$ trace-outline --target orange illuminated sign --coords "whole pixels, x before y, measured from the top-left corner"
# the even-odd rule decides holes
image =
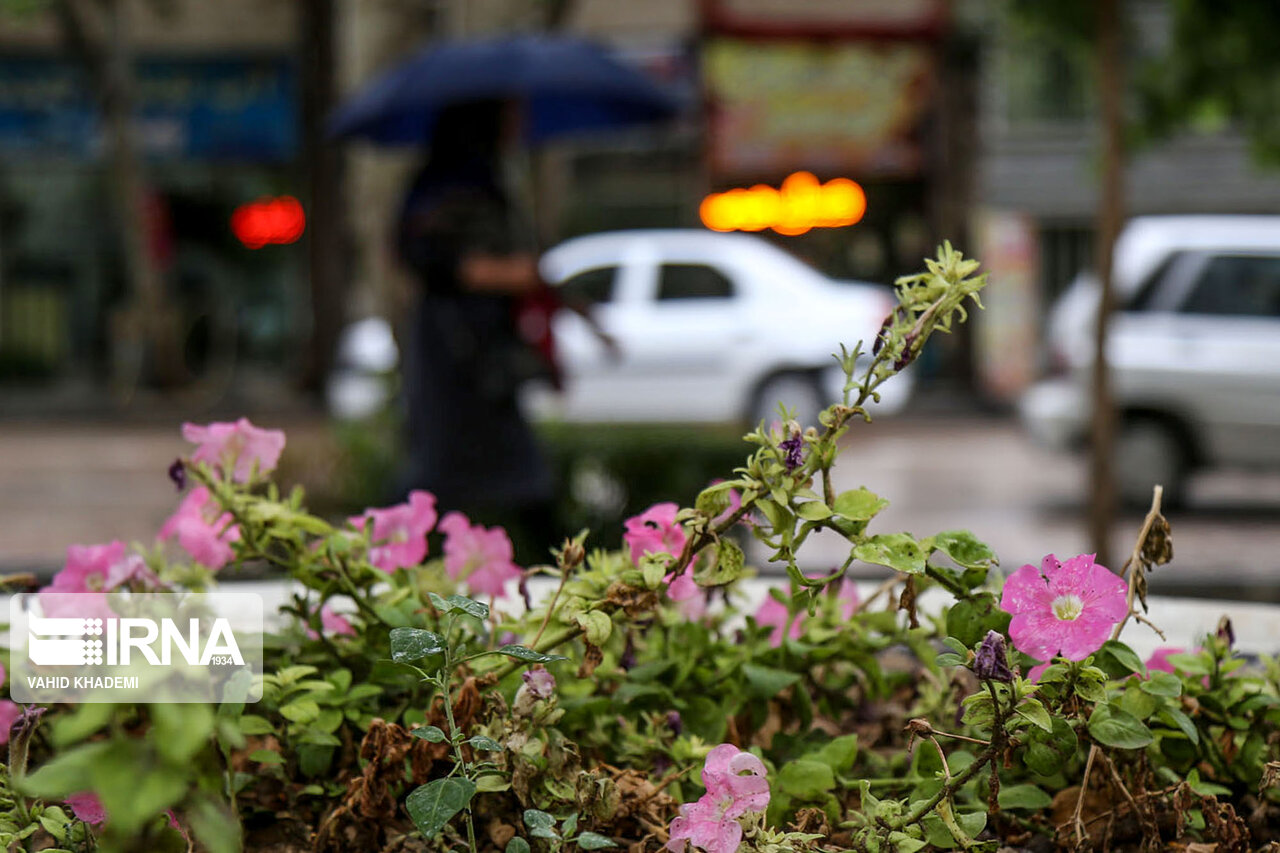
[[[259,249],[268,244],[289,244],[297,241],[305,230],[305,214],[299,201],[290,195],[275,198],[265,197],[240,206],[233,212],[230,223],[233,233],[242,244],[251,249]]]
[[[839,178],[820,184],[813,174],[804,171],[791,174],[783,181],[780,190],[761,184],[747,189],[736,189],[707,196],[700,205],[700,217],[705,226],[716,231],[758,231],[768,228],[785,235],[798,235],[816,227],[840,227],[854,224],[861,220],[866,210],[866,198],[862,187],[851,179]]]

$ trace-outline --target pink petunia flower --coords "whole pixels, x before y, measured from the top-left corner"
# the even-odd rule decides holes
[[[770,794],[765,767],[759,758],[730,744],[721,744],[710,751],[706,758],[702,775],[706,792],[696,803],[681,805],[680,814],[670,824],[670,839],[666,846],[674,853],[683,853],[687,846],[699,848],[709,853],[736,853],[742,838],[742,828],[737,819],[746,814],[762,812],[769,806]]]
[[[160,585],[159,579],[148,569],[140,556],[125,554],[126,544],[118,540],[105,544],[85,546],[73,545],[68,548],[66,562],[63,569],[54,576],[51,583],[40,591],[40,604],[45,616],[53,617],[68,616],[107,618],[114,615],[107,603],[105,593],[135,581],[145,588],[153,588]],[[45,593],[77,593],[75,598]]]
[[[791,639],[796,640],[802,635],[804,617],[808,615],[802,610],[789,619],[788,607],[771,595],[767,595],[755,614],[755,619],[758,624],[764,626],[772,626],[774,629],[769,638],[770,646],[776,648],[782,645],[784,634]]]
[[[700,620],[706,614],[707,606],[707,599],[706,592],[695,583],[692,570],[686,570],[676,577],[673,573],[666,576],[664,580],[668,583],[667,598],[680,604],[679,610],[685,618],[694,621]]]
[[[638,563],[645,553],[664,553],[678,556],[684,549],[686,542],[686,536],[682,527],[674,521],[679,509],[677,504],[668,502],[653,505],[642,513],[626,520],[623,539],[629,550],[633,562]]]
[[[98,796],[94,792],[84,791],[67,796],[64,801],[71,809],[76,818],[90,825],[99,826],[107,822],[108,816]]]
[[[355,636],[357,632],[349,621],[326,605],[321,608],[319,612],[322,630],[327,636]],[[320,635],[308,626],[305,634],[311,639],[318,639]]]
[[[13,724],[22,717],[23,712],[21,706],[8,699],[0,701],[0,745],[8,744]]]
[[[240,531],[229,512],[219,513],[220,507],[206,487],[201,486],[192,490],[161,528],[158,537],[161,541],[176,538],[181,547],[188,552],[195,561],[215,571],[220,569],[233,559],[234,554],[231,543],[240,540]]]
[[[234,422],[215,422],[203,426],[185,422],[181,428],[184,439],[199,445],[192,455],[192,461],[208,463],[230,473],[235,482],[248,483],[255,466],[258,475],[266,475],[275,469],[286,442],[284,431],[256,428],[246,417]]]
[[[1186,649],[1179,647],[1160,647],[1155,650],[1145,664],[1148,670],[1166,672],[1175,675],[1177,671],[1175,667],[1168,659],[1170,655],[1186,653]]]
[[[416,490],[410,493],[408,502],[380,509],[374,508],[366,509],[362,515],[349,518],[348,522],[362,531],[368,521],[372,521],[369,556],[370,564],[390,574],[399,568],[406,568],[420,564],[428,553],[427,536],[437,522],[436,497],[427,491]]]
[[[499,527],[486,529],[481,525],[472,525],[462,513],[450,512],[440,521],[439,530],[446,535],[443,547],[446,572],[455,580],[464,582],[472,592],[497,598],[504,595],[507,582],[521,578],[521,569],[513,563],[513,548],[506,531]]]
[[[1123,619],[1127,611],[1127,586],[1123,580],[1095,562],[1094,555],[1080,555],[1061,563],[1052,554],[1045,557],[1039,569],[1031,565],[1023,565],[1006,580],[1002,593],[1001,608],[1012,615],[1009,633],[1015,647],[1037,660],[1049,662],[1057,653],[1069,660],[1082,660],[1095,651],[1108,639],[1113,626]]]
[[[536,668],[522,672],[522,679],[529,692],[539,699],[547,699],[553,695],[556,687],[556,682],[554,676],[539,664]]]

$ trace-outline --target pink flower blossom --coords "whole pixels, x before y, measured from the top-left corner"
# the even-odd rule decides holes
[[[772,626],[774,629],[769,638],[770,646],[776,648],[782,645],[784,634],[792,640],[798,640],[802,634],[804,618],[806,614],[803,610],[790,617],[787,606],[770,595],[767,595],[755,614],[755,619],[758,624],[764,626]]]
[[[1187,653],[1185,649],[1180,647],[1161,647],[1156,649],[1145,663],[1148,670],[1155,671],[1161,671],[1173,674],[1177,672],[1176,668],[1168,659],[1170,655]]]
[[[158,539],[165,540],[176,538],[182,548],[188,552],[195,561],[215,571],[221,568],[233,559],[234,553],[230,544],[240,539],[240,529],[234,524],[232,515],[227,512],[219,513],[220,507],[206,487],[201,486],[192,490],[160,529]]]
[[[497,598],[504,595],[507,582],[521,578],[521,569],[513,563],[513,548],[506,531],[500,527],[487,529],[480,525],[471,525],[466,517],[458,512],[450,512],[440,521],[439,528],[446,536],[443,547],[446,572],[455,580],[464,582],[472,592]]]
[[[695,583],[692,570],[687,570],[678,575],[670,574],[664,579],[668,584],[666,595],[670,600],[678,602],[680,611],[685,618],[694,621],[700,620],[706,613],[707,608],[706,599],[706,592]]]
[[[645,553],[665,553],[676,557],[682,552],[686,543],[686,536],[682,527],[674,521],[679,508],[676,503],[660,503],[652,506],[644,512],[625,521],[624,541],[630,550],[632,561],[638,564]]]
[[[1005,581],[1000,607],[1012,615],[1009,633],[1016,648],[1037,660],[1050,661],[1057,653],[1070,660],[1082,660],[1095,651],[1108,639],[1111,629],[1124,618],[1127,610],[1127,587],[1123,580],[1094,562],[1094,555],[1080,555],[1061,563],[1051,554],[1044,558],[1039,569],[1031,565],[1023,565]]]
[[[371,565],[391,574],[398,568],[406,568],[420,564],[428,553],[427,536],[437,522],[436,499],[430,492],[415,490],[410,493],[408,502],[380,509],[374,508],[366,509],[362,515],[349,518],[349,523],[363,531],[368,521],[372,521],[368,559]]]
[[[71,809],[76,818],[89,825],[100,826],[107,821],[108,816],[98,796],[94,792],[84,791],[67,796],[64,801]]]
[[[0,700],[0,745],[8,744],[13,724],[23,716],[22,707],[10,700]]]
[[[266,475],[275,469],[286,442],[284,431],[257,428],[246,417],[234,422],[216,422],[203,426],[185,422],[181,428],[184,439],[199,445],[192,455],[192,461],[203,462],[219,467],[226,473],[230,469],[232,480],[247,484],[255,468],[258,475]]]
[[[556,683],[554,676],[542,666],[538,666],[522,673],[522,679],[529,692],[539,699],[548,699],[554,694]]]
[[[117,540],[109,543],[89,546],[75,545],[69,546],[65,566],[53,577],[52,582],[41,590],[40,601],[43,614],[50,617],[69,616],[106,618],[114,615],[107,603],[105,593],[136,581],[144,588],[154,588],[160,585],[159,579],[147,568],[144,560],[138,554],[125,554],[126,544]],[[61,594],[66,593],[77,594],[74,598],[47,593]]]
[[[696,803],[681,805],[680,814],[670,824],[670,839],[666,847],[675,853],[681,853],[690,845],[710,853],[736,853],[742,838],[742,828],[737,819],[746,814],[762,812],[769,806],[770,794],[765,767],[759,758],[730,744],[721,744],[710,751],[705,761],[702,777],[706,792]]]
[[[356,636],[356,631],[349,621],[326,605],[321,607],[319,612],[322,630],[327,636]],[[320,635],[308,626],[306,633],[310,639],[318,639]]]
[[[106,544],[85,546],[73,545],[68,548],[64,568],[54,576],[50,585],[46,589],[51,592],[70,593],[106,591],[112,587],[108,579],[117,573],[116,565],[124,563],[126,547],[124,542],[117,540]]]

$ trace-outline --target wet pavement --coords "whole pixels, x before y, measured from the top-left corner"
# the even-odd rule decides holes
[[[837,471],[837,489],[866,486],[892,502],[873,523],[873,532],[909,531],[920,536],[958,528],[969,529],[993,547],[1008,570],[1052,552],[1064,556],[1088,550],[1082,494],[1086,476],[1083,460],[1051,455],[1032,445],[1012,421],[994,417],[933,417],[855,425]],[[164,471],[173,459],[188,449],[175,425],[0,423],[0,571],[52,570],[61,565],[67,545],[118,540],[148,542],[176,505],[176,494]],[[1207,473],[1194,483],[1187,509],[1170,512],[1176,559],[1152,579],[1153,593],[1280,601],[1280,473]],[[283,425],[291,436],[284,459],[322,455],[324,423],[313,420]],[[840,563],[846,552],[839,540],[813,538],[801,555],[806,567],[822,571]],[[1140,513],[1119,516],[1113,532],[1114,554],[1127,554],[1141,522]],[[879,570],[862,566],[869,577]]]
[[[908,531],[920,537],[951,529],[968,529],[990,545],[1007,571],[1051,553],[1061,556],[1089,551],[1084,499],[1087,475],[1085,458],[1052,454],[1034,445],[1012,420],[968,417],[883,422],[851,428],[848,447],[836,469],[837,490],[865,486],[892,502],[872,523],[872,532]],[[1280,473],[1205,472],[1193,482],[1185,508],[1166,511],[1173,533],[1175,560],[1152,577],[1152,592],[1280,601]],[[809,542],[801,554],[804,564],[822,570],[839,564],[848,552],[837,537]],[[1112,531],[1112,553],[1118,562],[1131,551],[1144,514],[1136,511],[1118,515]]]

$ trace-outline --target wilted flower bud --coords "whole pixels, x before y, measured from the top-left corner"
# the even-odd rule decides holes
[[[1013,680],[1013,675],[1008,665],[1006,645],[1004,636],[991,629],[978,647],[973,665],[973,671],[980,680],[993,680],[1008,683]]]
[[[677,737],[682,733],[683,725],[681,716],[677,710],[670,710],[666,716],[666,725]]]
[[[553,675],[543,667],[539,666],[533,669],[525,671],[522,675],[523,680],[529,691],[533,696],[539,699],[546,699],[552,696],[556,687],[556,683]]]
[[[618,666],[624,670],[629,670],[635,667],[637,662],[634,645],[633,638],[630,632],[627,632],[624,649],[619,659]]]
[[[186,477],[185,466],[181,458],[174,461],[168,468],[168,476],[175,485],[179,493],[185,488],[186,482]]]
[[[581,543],[575,540],[566,538],[561,550],[561,563],[566,568],[574,568],[582,564],[585,559],[585,551]]]
[[[1228,648],[1232,648],[1235,643],[1235,636],[1233,626],[1230,618],[1224,615],[1220,620],[1216,631],[1217,637],[1225,642]]]
[[[778,448],[784,452],[783,465],[791,472],[803,464],[803,439],[798,429],[787,439],[780,442]]]

